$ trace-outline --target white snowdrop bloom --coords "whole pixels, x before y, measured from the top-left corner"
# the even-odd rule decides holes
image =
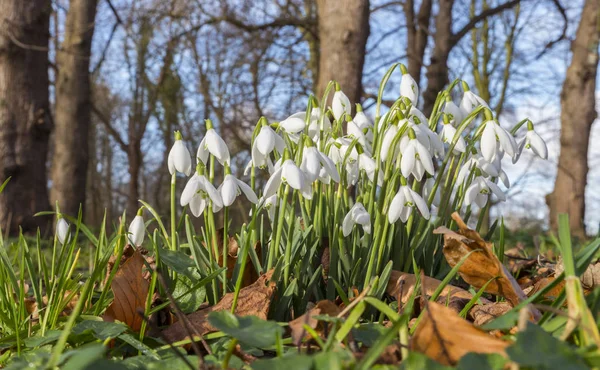
[[[329,156],[335,164],[339,164],[343,162],[352,142],[350,139],[342,137],[331,141],[329,152]],[[349,162],[353,162],[358,160],[358,152],[355,145],[348,154],[349,158],[348,159]]]
[[[210,154],[212,154],[222,165],[229,164],[230,160],[230,154],[227,146],[223,139],[221,138],[212,126],[212,124],[207,124],[207,131],[199,146],[197,153],[197,157],[206,165]]]
[[[460,125],[460,124],[463,120],[464,119],[462,110],[451,100],[450,100],[445,103],[443,112],[448,115],[450,116],[450,120],[454,122],[455,125]]]
[[[188,150],[181,139],[181,135],[177,132],[175,135],[176,139],[169,153],[168,158],[168,166],[170,174],[173,175],[177,171],[186,175],[189,176],[192,170],[192,165],[191,156]]]
[[[434,174],[434,169],[431,155],[425,146],[415,138],[409,140],[408,144],[402,153],[401,164],[401,172],[404,177],[407,178],[413,173],[416,168],[418,169],[417,165],[419,164],[423,165],[423,169],[433,176]],[[420,182],[420,176],[415,176]]]
[[[371,155],[366,153],[359,154],[358,160],[358,166],[359,170],[364,170],[368,178],[371,182],[375,182],[375,177],[376,164],[374,160]],[[382,170],[378,171],[377,185],[382,187],[384,178]]]
[[[472,170],[479,169],[484,177],[499,177],[501,169],[499,170],[497,166],[494,163],[486,161],[478,152],[469,158],[462,166],[459,171],[457,177],[456,184],[459,185],[466,181]],[[500,163],[498,160],[498,165]]]
[[[353,120],[356,124],[361,130],[365,130],[367,129],[372,130],[373,128],[373,124],[362,110],[362,106],[359,104],[357,104],[357,111],[353,119]]]
[[[69,229],[70,227],[67,221],[62,217],[61,217],[57,220],[56,227],[56,234],[59,242],[64,245],[64,244],[70,240]]]
[[[130,224],[128,231],[129,235],[128,237],[131,244],[135,246],[141,246],[144,240],[145,236],[145,224],[142,216],[138,214],[134,218]]]
[[[480,146],[482,155],[487,161],[492,161],[498,151],[502,150],[512,157],[513,157],[517,149],[514,142],[514,138],[511,139],[512,135],[504,129],[494,120],[489,120],[483,124],[486,126],[484,127],[480,142]]]
[[[409,113],[409,117],[415,124],[419,125],[424,124],[422,125],[428,126],[429,122],[428,118],[418,109],[414,106],[411,106]]]
[[[510,188],[510,181],[505,171],[501,169],[499,172],[498,178],[500,179],[506,188]]]
[[[279,123],[279,125],[286,133],[291,134],[297,134],[304,130],[306,126],[305,122],[305,118],[306,112],[297,112]]]
[[[416,137],[431,154],[439,157],[443,157],[445,151],[444,146],[438,135],[430,129],[427,125],[423,124],[418,124],[412,121],[412,117],[408,121],[409,128],[413,129]],[[410,139],[407,131],[403,136],[400,141],[399,146],[401,153],[405,150],[408,143],[409,143]]]
[[[432,177],[429,177],[425,182],[423,186],[423,199],[427,202],[433,190],[433,188],[435,184],[436,179]],[[435,193],[433,198],[432,205],[439,207],[439,206],[441,199],[440,191],[440,187],[438,186]]]
[[[351,120],[347,124],[347,134],[350,138],[354,139],[358,139],[358,143],[369,150],[370,150],[370,142],[363,131],[355,122]]]
[[[457,132],[456,128],[452,124],[448,123],[442,125],[442,129],[439,135],[440,140],[444,143],[451,145]],[[458,135],[457,141],[454,147],[454,151],[457,152],[464,153],[466,150],[466,143],[462,135]]]
[[[340,180],[339,174],[332,160],[322,153],[314,146],[304,148],[303,156],[300,168],[304,173],[308,181],[311,183],[320,178],[330,178],[337,182]]]
[[[252,163],[259,168],[264,168],[268,166],[269,156],[276,149],[281,155],[285,147],[285,141],[268,125],[263,125],[259,133],[254,140],[251,151],[252,159]]]
[[[333,96],[332,101],[332,109],[335,120],[339,121],[346,115],[350,115],[352,107],[349,99],[342,91],[338,89],[340,85],[336,85],[336,90]]]
[[[505,201],[506,199],[505,195],[498,185],[491,181],[481,176],[478,176],[467,189],[465,193],[465,205],[470,205],[474,203],[480,207],[484,207],[488,200],[489,196],[493,194],[497,199],[501,201]]]
[[[415,80],[408,73],[404,73],[401,80],[400,87],[400,95],[409,99],[414,105],[418,105],[419,93],[419,88]]]
[[[405,223],[412,212],[413,208],[416,208],[427,221],[430,217],[430,212],[424,199],[417,193],[407,186],[402,185],[392,200],[389,207],[388,214],[388,220],[391,225],[399,219]]]
[[[223,201],[220,193],[210,182],[204,175],[198,175],[196,172],[188,181],[180,197],[180,205],[183,207],[189,204],[189,209],[195,217],[199,217],[203,212],[209,201],[213,202],[212,203],[214,213],[218,212],[223,206]]]
[[[278,199],[277,194],[276,194],[262,200],[261,200],[260,204],[264,205],[264,208],[267,212],[269,218],[272,223],[275,219],[276,209],[277,211]]]
[[[532,129],[527,131],[526,135],[519,143],[517,152],[513,158],[513,163],[516,163],[524,149],[530,149],[537,156],[542,159],[548,159],[548,153],[547,146],[544,140]]]
[[[231,174],[226,174],[223,182],[218,189],[221,195],[223,201],[223,205],[227,207],[231,206],[237,197],[242,193],[243,193],[250,202],[254,204],[258,203],[258,199],[251,187]]]
[[[300,168],[295,164],[293,160],[288,159],[278,168],[272,174],[266,184],[263,193],[263,198],[267,198],[276,194],[279,187],[282,183],[288,184],[292,188],[300,191],[303,197],[307,199],[312,199],[312,188],[310,183]]]
[[[462,115],[463,119],[467,117],[473,110],[480,106],[485,106],[483,107],[489,108],[488,104],[480,97],[469,90],[464,92],[463,97],[460,104],[460,108]]]
[[[253,165],[256,167],[263,169],[265,167],[262,167],[256,166],[252,160],[249,160],[245,167],[243,172],[244,176],[247,176],[251,174],[251,170]],[[273,173],[273,163],[271,159],[270,158],[266,158],[266,167],[269,173]]]
[[[343,235],[346,237],[351,234],[352,230],[356,224],[361,225],[363,229],[366,234],[371,234],[371,218],[369,214],[364,207],[362,203],[356,202],[344,218],[342,226]]]

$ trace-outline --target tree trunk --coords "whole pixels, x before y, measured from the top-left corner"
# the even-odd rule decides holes
[[[81,205],[85,206],[87,172],[89,155],[88,148],[88,133],[91,120],[91,93],[89,71],[91,46],[94,30],[94,22],[97,0],[71,0],[67,14],[64,40],[61,48],[57,53],[58,74],[56,81],[55,127],[51,198],[53,203],[57,201],[62,212],[76,216]]]
[[[51,114],[49,107],[48,52],[49,38],[49,19],[51,12],[50,0],[2,0],[0,18],[0,158],[0,182],[12,177],[9,183],[0,197],[0,226],[3,231],[9,230],[13,234],[18,232],[20,225],[24,231],[33,231],[37,226],[47,225],[47,219],[32,217],[37,212],[49,209],[46,166],[49,136],[52,126]]]
[[[365,49],[370,30],[369,25],[369,0],[317,0],[318,22],[318,32],[320,45],[318,79],[317,90],[318,97],[322,96],[329,81],[333,80],[337,81],[352,103],[358,103],[362,94],[362,76],[365,57]]]
[[[546,199],[550,212],[551,227],[556,230],[558,213],[568,213],[570,220],[571,233],[579,237],[585,237],[585,191],[588,169],[588,152],[589,140],[592,124],[596,117],[595,100],[596,79],[599,55],[598,48],[600,29],[598,22],[600,9],[600,0],[586,0],[575,39],[571,44],[572,59],[566,75],[561,94],[561,122],[560,153],[554,190]]]
[[[448,69],[447,61],[451,50],[453,46],[452,21],[452,9],[454,4],[454,0],[440,0],[439,2],[435,25],[434,45],[426,75],[428,83],[425,91],[423,95],[423,112],[427,117],[431,114],[437,95],[449,82]]]
[[[429,27],[433,0],[422,0],[415,23],[414,0],[407,0],[404,4],[404,9],[407,26],[408,73],[414,78],[418,86],[420,85],[421,71],[424,64],[424,56],[429,34]]]

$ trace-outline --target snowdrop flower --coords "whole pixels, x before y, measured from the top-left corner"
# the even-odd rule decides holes
[[[271,222],[273,222],[275,218],[275,214],[277,209],[278,199],[277,194],[275,194],[265,199],[261,202],[264,207],[267,211],[268,216]]]
[[[175,142],[172,147],[169,153],[168,158],[168,166],[170,174],[173,175],[177,171],[183,173],[187,176],[189,176],[192,169],[192,165],[191,156],[188,150],[182,141],[182,137],[179,131],[175,131]]]
[[[305,118],[306,112],[297,112],[279,123],[279,126],[287,133],[293,135],[300,133],[306,127],[305,122]]]
[[[425,201],[421,196],[406,185],[402,185],[390,204],[388,212],[388,220],[391,225],[399,219],[405,223],[412,212],[413,208],[417,208],[423,217],[427,220],[430,218],[430,212]]]
[[[223,206],[227,207],[231,206],[237,197],[242,193],[243,193],[250,202],[254,204],[258,203],[258,199],[256,195],[250,186],[245,183],[229,173],[229,169],[230,168],[226,167],[226,174],[223,182],[218,189],[220,193],[223,202]]]
[[[302,154],[303,156],[300,168],[304,173],[308,181],[311,183],[320,178],[324,180],[330,178],[339,183],[340,177],[334,162],[328,157],[317,149],[308,139],[307,141],[307,145],[304,149]]]
[[[346,115],[351,115],[351,104],[348,97],[342,92],[338,83],[336,83],[335,86],[336,91],[335,92],[332,99],[332,109],[335,120],[339,121]]]
[[[502,171],[500,168],[500,171],[494,163],[486,161],[479,153],[475,153],[466,161],[460,169],[458,173],[456,182],[458,186],[463,183],[474,169],[478,169],[484,177],[498,177]]]
[[[60,243],[64,245],[65,243],[69,241],[70,237],[69,232],[69,227],[70,227],[68,223],[63,217],[59,215],[59,219],[57,220],[56,227],[56,234],[58,239]]]
[[[212,202],[213,210],[214,213],[218,212],[223,206],[223,201],[220,193],[203,174],[195,173],[188,181],[181,195],[180,204],[182,207],[188,205],[190,210],[195,217],[199,217],[203,212],[209,200]]]
[[[349,137],[354,139],[358,139],[358,143],[365,147],[369,149],[370,145],[370,143],[362,129],[352,120],[349,120],[347,124],[347,133]]]
[[[473,110],[480,106],[483,106],[489,109],[488,104],[480,97],[469,90],[467,85],[463,81],[463,89],[465,90],[460,104],[460,108],[462,115],[463,119],[467,117]]]
[[[328,114],[324,114],[323,119],[323,127],[321,127],[320,119],[321,117],[321,109],[317,107],[312,109],[311,113],[310,122],[308,129],[308,133],[309,137],[315,141],[319,139],[320,132],[322,131],[326,134],[330,132],[332,127],[329,119],[327,115]]]
[[[353,120],[356,125],[362,130],[368,129],[371,130],[373,129],[373,125],[366,115],[363,111],[362,107],[360,104],[356,104],[356,113]]]
[[[439,133],[439,137],[442,142],[451,145],[455,136],[457,132],[456,128],[450,123],[444,123],[441,132]],[[466,143],[462,135],[458,135],[457,141],[454,147],[454,151],[457,152],[464,153],[466,150]]]
[[[288,159],[283,162],[281,166],[275,170],[267,182],[263,192],[263,198],[267,198],[276,194],[279,187],[282,183],[288,184],[292,188],[301,192],[304,198],[308,199],[312,199],[312,188],[310,183],[300,168],[290,159]]]
[[[419,96],[419,88],[415,81],[406,70],[405,66],[401,66],[402,73],[402,77],[400,85],[400,95],[409,99],[413,104],[413,105],[417,105]]]
[[[489,120],[484,123],[485,127],[484,127],[480,142],[481,153],[487,161],[492,161],[495,155],[501,150],[505,151],[509,156],[513,157],[517,149],[511,134],[504,129],[494,120]]]
[[[339,164],[343,162],[350,147],[352,140],[343,137],[332,140],[329,145],[329,156],[335,164]],[[350,162],[357,161],[358,159],[358,153],[356,147],[357,146],[353,146],[350,153],[348,153],[349,158],[348,158]]]
[[[285,142],[268,124],[264,123],[259,133],[254,140],[251,151],[252,159],[252,163],[259,168],[263,168],[269,164],[269,156],[275,149],[280,153],[282,153],[285,147]]]
[[[364,207],[362,203],[358,202],[357,201],[346,215],[343,221],[342,226],[343,235],[346,237],[351,233],[353,228],[356,223],[362,226],[365,233],[370,234],[371,230],[371,219],[369,214]]]
[[[447,100],[444,106],[444,108],[443,112],[449,116],[450,120],[450,121],[454,121],[454,124],[459,125],[463,120],[464,119],[462,110],[451,100],[448,97]]]
[[[513,163],[516,163],[524,149],[530,149],[536,155],[542,159],[548,159],[548,153],[547,146],[544,140],[534,131],[532,122],[528,122],[528,130],[525,137],[522,139],[518,145],[518,149],[516,153],[513,157]]]
[[[197,152],[197,156],[205,165],[207,162],[209,154],[211,154],[223,165],[230,162],[230,156],[228,148],[224,141],[217,133],[214,129],[211,121],[206,119],[206,125],[207,131],[205,136],[201,142]]]
[[[493,182],[479,175],[467,189],[465,193],[465,205],[470,205],[474,203],[480,207],[484,207],[487,202],[489,197],[491,194],[495,195],[497,199],[501,201],[505,201],[506,199],[505,195],[499,187]]]
[[[434,174],[434,169],[431,155],[427,149],[417,138],[412,128],[408,134],[411,136],[406,147],[402,152],[401,165],[401,172],[404,177],[408,178],[412,172],[419,182],[422,177],[422,173],[419,174],[418,165],[422,165],[423,169],[433,176]],[[418,173],[415,173],[415,169],[417,169]]]
[[[145,236],[145,224],[141,214],[142,210],[141,208],[130,224],[128,231],[129,233],[129,240],[132,245],[137,246],[141,246],[144,240]]]
[[[370,153],[364,152],[359,154],[357,160],[353,162],[346,165],[347,176],[348,182],[348,186],[356,184],[360,175],[360,171],[365,171],[367,177],[371,182],[375,182],[375,176],[376,164],[372,157]],[[377,185],[382,187],[384,178],[383,175],[383,171],[378,171]]]

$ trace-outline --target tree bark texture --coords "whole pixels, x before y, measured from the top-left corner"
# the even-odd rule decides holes
[[[49,106],[48,50],[49,40],[49,22],[51,11],[51,4],[49,0],[0,0],[0,182],[12,177],[9,183],[0,196],[0,226],[3,232],[8,230],[13,234],[17,233],[20,225],[25,233],[47,224],[47,219],[33,217],[34,213],[49,209],[46,166],[49,137],[52,127],[52,121]]]
[[[581,237],[585,237],[585,192],[588,169],[588,155],[589,139],[592,125],[597,115],[595,107],[595,96],[598,61],[598,45],[600,33],[599,17],[600,7],[600,0],[586,0],[576,35],[571,45],[572,57],[571,63],[567,71],[561,94],[561,120],[560,153],[554,190],[546,198],[550,213],[551,228],[556,229],[558,214],[565,213],[569,215],[572,234]]]
[[[370,32],[369,23],[369,0],[317,0],[318,14],[318,31],[320,47],[317,92],[317,96],[321,98],[329,81],[333,80],[337,81],[352,103],[358,103],[362,94],[362,78],[366,43]]]
[[[52,203],[57,201],[62,212],[72,215],[77,216],[80,205],[85,206],[87,173],[89,155],[88,134],[91,121],[91,93],[89,72],[91,48],[94,28],[97,0],[71,0],[67,14],[64,39],[61,49],[57,53],[58,72],[56,82],[54,153],[52,160],[52,180],[51,199]]]

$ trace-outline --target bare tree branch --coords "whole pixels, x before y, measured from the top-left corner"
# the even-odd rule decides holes
[[[511,0],[496,7],[485,10],[475,16],[465,25],[457,32],[452,35],[451,40],[452,46],[456,45],[463,37],[481,21],[486,18],[495,15],[513,7],[517,4],[521,2],[521,0]]]

